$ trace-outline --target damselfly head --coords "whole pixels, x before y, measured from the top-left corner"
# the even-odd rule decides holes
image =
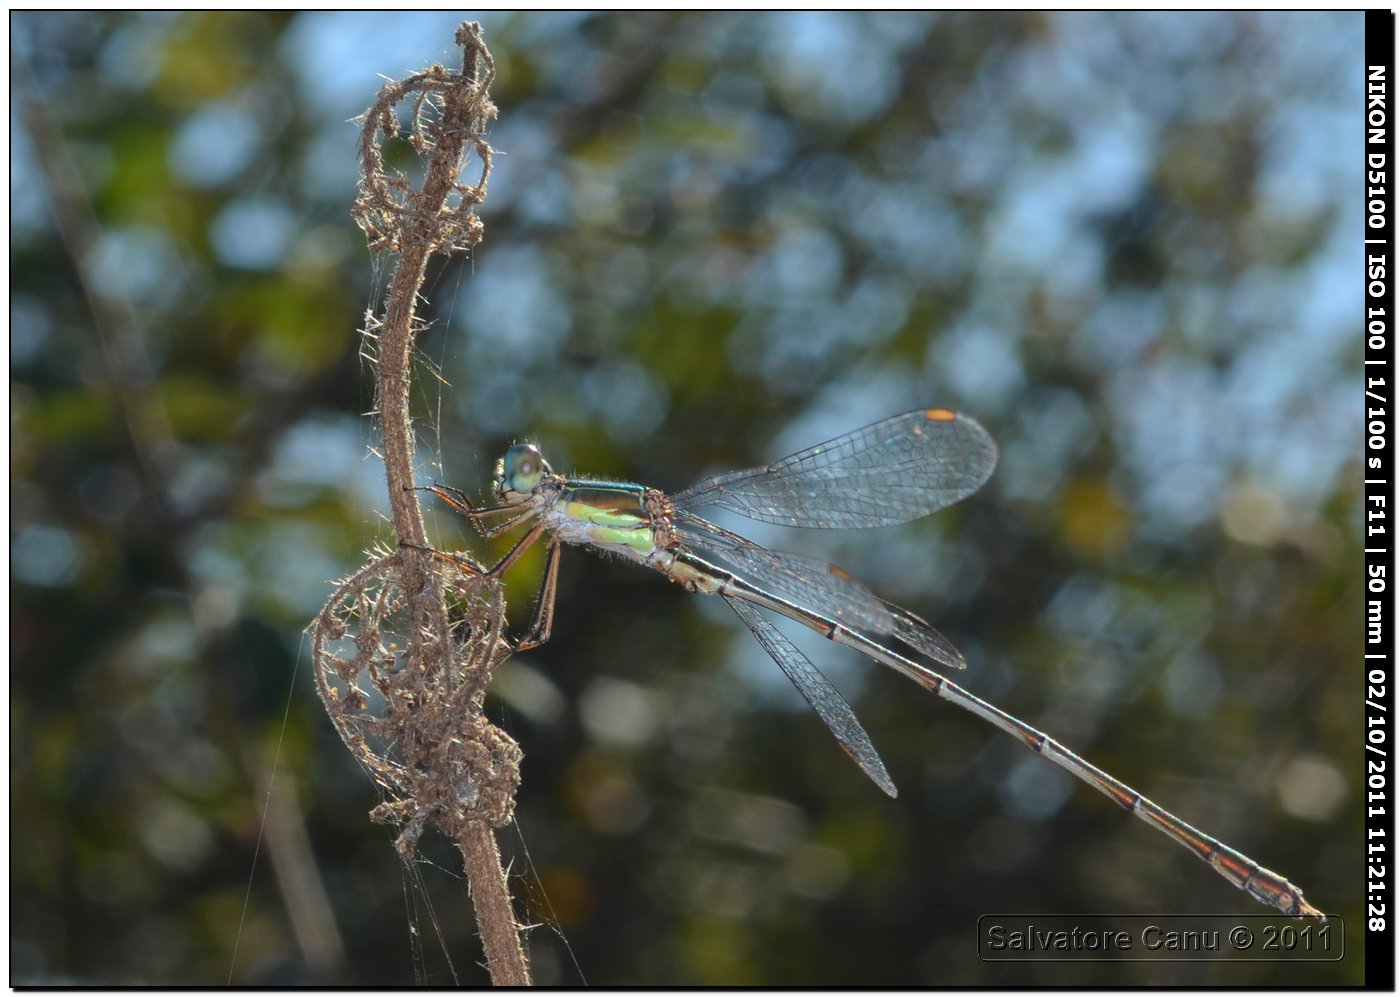
[[[522,498],[530,494],[539,484],[543,476],[553,473],[536,445],[525,443],[512,446],[497,464],[494,486],[498,496],[502,499]]]

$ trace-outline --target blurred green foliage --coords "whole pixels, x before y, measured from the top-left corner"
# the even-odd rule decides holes
[[[432,272],[416,393],[423,477],[477,489],[512,438],[538,439],[556,466],[678,489],[708,470],[757,462],[908,407],[947,404],[976,416],[1002,445],[991,485],[964,505],[904,529],[831,536],[746,528],[760,542],[832,558],[939,625],[969,656],[967,685],[1303,887],[1312,903],[1347,920],[1342,963],[1002,965],[977,960],[975,926],[981,913],[1265,913],[1190,856],[991,728],[817,640],[802,644],[849,694],[903,792],[892,802],[867,783],[729,614],[637,570],[568,553],[552,643],[509,664],[488,708],[526,749],[517,827],[501,834],[527,921],[538,982],[612,984],[1347,984],[1361,981],[1361,627],[1357,295],[1361,14],[546,14],[483,17],[498,69],[496,159],[480,250]],[[366,816],[376,795],[334,735],[313,692],[301,629],[369,545],[390,538],[372,418],[374,378],[355,333],[392,260],[370,258],[348,216],[356,173],[354,124],[385,76],[454,58],[450,15],[22,13],[11,19],[18,124],[12,131],[11,982],[244,983],[483,983],[468,901],[450,848],[433,838],[410,874]],[[509,580],[522,621],[541,563],[527,558]],[[437,509],[430,520],[440,546],[471,544],[465,524]]]

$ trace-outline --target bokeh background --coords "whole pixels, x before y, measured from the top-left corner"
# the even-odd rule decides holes
[[[975,923],[982,913],[1266,913],[1180,848],[987,725],[850,653],[798,634],[799,642],[850,697],[903,792],[890,801],[859,773],[730,613],[635,569],[571,551],[562,568],[554,641],[503,669],[487,708],[526,750],[517,825],[502,832],[539,982],[566,984],[1344,984],[1362,980],[1360,358],[1362,14],[567,14],[483,15],[497,67],[496,162],[479,250],[432,270],[415,393],[423,477],[484,489],[493,459],[516,438],[538,439],[557,466],[677,489],[711,470],[760,462],[883,416],[932,403],[972,413],[1000,442],[1002,463],[986,489],[958,507],[904,528],[830,535],[738,525],[763,543],[831,558],[938,625],[969,657],[965,684],[1296,883],[1348,926],[1342,963],[995,965],[976,958]],[[356,334],[392,260],[371,257],[348,217],[357,175],[355,124],[382,81],[456,55],[451,14],[12,14],[11,303],[11,982],[479,984],[485,980],[458,861],[437,837],[407,870],[367,814],[378,798],[334,733],[314,693],[302,629],[369,545],[391,538],[370,410],[375,386]],[[533,556],[509,577],[513,613],[524,625],[542,562]],[[473,546],[464,523],[435,508],[429,526],[441,547]]]

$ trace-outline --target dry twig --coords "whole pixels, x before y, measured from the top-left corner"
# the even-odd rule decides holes
[[[461,74],[438,66],[384,86],[364,118],[361,194],[352,211],[373,249],[399,253],[382,318],[367,322],[365,343],[376,362],[384,460],[399,551],[379,554],[341,584],[311,626],[318,693],[342,738],[387,797],[371,816],[403,827],[396,846],[405,861],[412,861],[420,834],[432,824],[455,839],[463,855],[489,971],[496,985],[526,985],[530,980],[492,829],[510,822],[519,780],[520,747],[482,716],[482,703],[490,673],[510,652],[502,636],[504,601],[498,584],[430,555],[413,477],[413,440],[409,409],[409,380],[416,305],[430,255],[476,246],[484,231],[474,209],[485,197],[493,154],[483,135],[496,110],[488,95],[494,68],[477,22],[466,22],[455,37],[465,56]],[[402,135],[425,162],[423,189],[415,190],[404,175],[385,171],[382,140]],[[475,184],[458,179],[465,159],[474,152],[482,166]],[[399,121],[398,108],[406,103],[412,116],[406,130]]]

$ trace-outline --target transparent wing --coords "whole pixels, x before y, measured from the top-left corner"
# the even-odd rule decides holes
[[[976,421],[947,409],[931,408],[896,416],[791,455],[766,466],[710,476],[672,497],[678,508],[722,507],[759,521],[795,527],[834,528],[887,526],[912,521],[956,502],[976,491],[989,477],[997,461],[997,448],[989,435]]]
[[[877,636],[892,635],[914,650],[950,668],[965,668],[964,656],[946,638],[923,619],[906,610],[881,600],[843,569],[818,559],[770,550],[686,512],[677,511],[673,525],[683,544],[696,550],[715,554],[747,581],[837,622]]]
[[[846,752],[873,781],[889,796],[896,797],[897,791],[868,735],[841,694],[810,662],[805,655],[753,607],[744,602],[726,597],[726,601],[787,676],[829,729]]]

